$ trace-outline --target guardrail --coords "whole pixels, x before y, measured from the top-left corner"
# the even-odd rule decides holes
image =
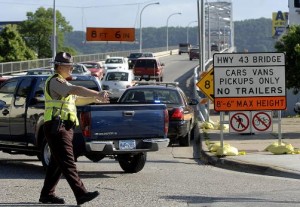
[[[30,69],[41,68],[50,67],[53,65],[50,63],[52,60],[52,58],[47,58],[45,59],[41,59],[25,61],[0,63],[0,76],[4,75],[8,75],[16,73],[20,73],[25,72]],[[83,55],[73,56],[74,62],[95,61],[93,60],[101,61],[105,60],[108,56],[120,56],[125,57],[129,56],[130,53],[135,52],[140,52],[137,50],[133,50],[129,51],[121,51],[102,53]],[[174,47],[170,47],[171,51],[165,51],[166,47],[144,49],[145,51],[155,53],[157,57],[158,56],[161,56],[169,54],[176,53],[178,46],[172,46]]]

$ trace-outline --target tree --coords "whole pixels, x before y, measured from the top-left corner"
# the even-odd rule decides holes
[[[17,29],[17,25],[6,25],[0,34],[0,62],[4,62],[21,61],[27,60],[36,59],[36,55],[35,55],[34,51],[27,47],[25,42],[22,38]]]
[[[27,12],[27,20],[20,24],[20,32],[27,43],[31,48],[35,50],[38,55],[38,58],[47,58],[52,57],[52,46],[51,41],[53,34],[53,8],[46,9],[41,6],[35,13]],[[73,29],[59,11],[56,11],[56,20],[57,42],[57,50],[59,51],[63,49],[64,45],[64,32],[71,32]],[[70,47],[68,50],[72,50]]]
[[[287,89],[294,88],[294,93],[296,94],[299,92],[300,88],[300,81],[299,83],[300,77],[300,44],[299,46],[300,40],[300,26],[298,25],[292,25],[294,26],[290,26],[286,33],[281,37],[279,41],[276,42],[275,47],[276,48],[278,52],[285,52],[286,70],[286,85]]]

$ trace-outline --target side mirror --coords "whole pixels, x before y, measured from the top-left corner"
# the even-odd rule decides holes
[[[6,102],[2,100],[0,100],[0,110],[2,110],[6,104]]]
[[[195,105],[199,104],[198,100],[196,99],[190,99],[189,105]]]

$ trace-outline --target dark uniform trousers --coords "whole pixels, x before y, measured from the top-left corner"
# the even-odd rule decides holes
[[[41,192],[41,196],[55,195],[55,188],[62,174],[63,174],[71,188],[76,198],[78,198],[87,192],[87,191],[78,175],[78,172],[75,163],[73,151],[73,142],[72,144],[73,136],[73,129],[67,130],[62,126],[60,129],[58,134],[52,133],[51,132],[52,121],[47,121],[44,126],[45,135],[51,151],[51,156],[49,165],[47,169],[46,176],[44,181],[44,185]]]

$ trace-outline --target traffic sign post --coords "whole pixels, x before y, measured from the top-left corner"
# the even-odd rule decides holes
[[[135,41],[135,29],[133,28],[95,28],[87,27],[86,34],[86,40],[89,41],[127,41],[131,42]]]
[[[280,145],[282,136],[281,129],[281,110],[286,109],[285,65],[285,53],[215,53],[213,57],[213,80],[214,110],[220,112],[220,118],[221,130],[220,132],[221,146],[223,146],[223,125],[229,122],[224,120],[224,115],[226,111],[239,111],[230,117],[229,123],[231,131],[247,133],[249,132],[265,132],[272,131],[272,112],[259,112],[262,110],[278,110],[278,132],[279,143]],[[241,111],[260,111],[254,112],[251,116]]]
[[[284,53],[230,53],[226,54],[222,53],[216,53],[213,58],[214,66],[214,78],[213,76],[214,84],[214,107],[216,111],[236,111],[247,110],[251,111],[264,110],[284,110],[286,106],[285,69],[285,58]]]

